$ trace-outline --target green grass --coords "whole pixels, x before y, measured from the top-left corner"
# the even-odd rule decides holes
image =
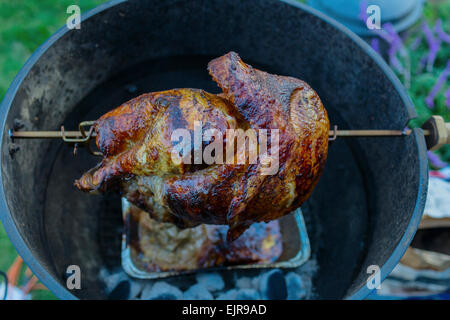
[[[11,244],[1,223],[0,224],[0,270],[6,271],[14,260],[17,254],[14,248]]]
[[[68,6],[74,4],[79,5],[82,13],[87,11],[104,2],[103,0],[15,0],[0,0],[0,100],[2,99],[7,89],[17,73],[25,62],[30,56],[49,36],[66,23],[68,16],[66,12]],[[0,270],[7,270],[17,256],[15,249],[11,244],[1,224],[0,225]],[[33,299],[55,299],[54,295],[48,291],[36,291],[33,295]]]
[[[67,18],[66,9],[70,4],[76,4],[80,6],[82,13],[104,2],[103,0],[22,0],[18,1],[0,0],[0,99],[2,99],[8,87],[15,76],[32,52],[54,32],[65,23]],[[448,82],[439,94],[435,102],[436,108],[431,111],[425,104],[424,99],[433,86],[437,78],[444,68],[450,56],[450,48],[449,44],[443,44],[436,61],[434,70],[430,73],[424,73],[417,76],[414,72],[420,59],[428,49],[424,41],[416,51],[410,51],[412,75],[409,93],[416,107],[419,119],[411,121],[413,126],[419,126],[432,114],[441,114],[448,122],[450,118],[450,113],[445,105],[443,93],[449,88]],[[432,24],[439,18],[444,22],[444,30],[450,33],[450,1],[435,1],[426,5],[424,12],[424,18]],[[2,226],[0,224],[0,270],[7,270],[17,255],[15,250],[10,243]],[[43,291],[36,293],[32,298],[39,299],[51,299],[55,297],[49,292]],[[440,152],[444,160],[450,162],[450,147],[445,147]],[[412,40],[406,42],[410,44]]]

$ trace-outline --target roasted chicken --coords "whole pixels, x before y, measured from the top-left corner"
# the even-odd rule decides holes
[[[87,191],[119,190],[131,203],[148,212],[154,220],[173,223],[180,227],[193,227],[202,223],[230,225],[227,235],[228,240],[234,240],[254,222],[274,220],[297,209],[310,195],[319,178],[327,157],[329,125],[327,114],[316,92],[306,83],[296,78],[274,75],[255,69],[242,61],[238,54],[231,52],[211,61],[208,66],[209,73],[222,90],[220,94],[213,94],[197,89],[176,89],[145,94],[127,102],[99,118],[94,125],[97,146],[103,154],[103,160],[99,165],[85,173],[75,184],[80,190]],[[263,135],[257,137],[255,145],[251,135],[245,136],[244,150],[233,146],[232,151],[215,149],[216,162],[212,163],[201,161],[185,162],[186,152],[180,153],[183,161],[175,161],[173,155],[175,144],[173,135],[177,129],[183,128],[193,132],[198,123],[202,123],[202,130],[211,129],[215,133],[210,140],[184,145],[193,154],[206,148],[221,137],[224,147],[238,138],[230,135],[230,129],[254,130],[268,134],[266,140]],[[251,149],[256,150],[261,156],[251,162]],[[276,170],[268,174],[267,169],[275,163]]]

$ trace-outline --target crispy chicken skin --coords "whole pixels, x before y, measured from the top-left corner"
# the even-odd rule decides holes
[[[156,220],[173,223],[181,227],[192,227],[202,223],[230,225],[227,235],[228,240],[234,240],[254,222],[274,220],[295,210],[309,197],[320,176],[325,163],[328,149],[329,122],[326,111],[315,91],[306,83],[296,78],[273,75],[256,69],[244,63],[236,53],[232,52],[211,61],[208,66],[209,73],[222,90],[221,94],[215,95],[196,89],[178,89],[146,94],[131,100],[101,117],[94,125],[97,136],[97,145],[104,156],[100,164],[83,175],[75,184],[80,190],[87,191],[117,189],[131,202],[147,212]],[[175,129],[182,128],[193,130],[195,120],[203,122],[203,129],[217,129],[227,141],[226,129],[279,129],[278,169],[273,175],[261,174],[265,165],[258,156],[257,163],[196,165],[174,163],[171,158],[172,143],[171,134]],[[277,152],[269,142],[268,153]]]

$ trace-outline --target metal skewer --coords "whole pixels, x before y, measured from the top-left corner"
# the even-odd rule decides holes
[[[54,139],[61,138],[65,142],[75,144],[75,148],[79,144],[87,145],[92,153],[96,155],[102,155],[99,151],[91,151],[89,141],[97,135],[93,128],[94,121],[84,121],[79,124],[79,131],[66,131],[62,125],[60,131],[16,131],[10,130],[9,134],[11,139]],[[441,116],[433,116],[422,126],[423,133],[427,140],[427,145],[429,149],[435,149],[445,144],[450,143],[450,124],[445,122]],[[329,140],[334,141],[338,137],[395,137],[408,136],[412,133],[412,129],[398,130],[338,130],[336,124],[333,129],[329,131]]]
[[[329,140],[332,141],[339,137],[388,137],[403,136],[407,136],[412,133],[412,129],[400,130],[338,130],[337,126],[334,126],[334,129],[329,131]],[[429,130],[423,130],[425,136],[431,135]]]
[[[410,134],[413,130],[407,130],[403,131],[399,130],[340,130],[336,129],[336,131],[332,130],[329,131],[329,137],[371,137],[394,136],[406,136]],[[63,134],[62,131],[13,131],[10,135],[11,138],[30,139],[48,139],[63,138],[64,135],[66,139],[67,138],[71,138],[75,139],[80,138],[84,138],[80,131],[65,131]],[[428,135],[430,134],[429,130],[424,130],[424,135]],[[96,137],[96,133],[94,131],[90,136],[91,138]]]
[[[9,131],[9,135],[13,143],[15,139],[61,139],[65,142],[69,144],[73,144],[74,148],[73,152],[75,156],[80,145],[87,145],[90,153],[94,155],[103,155],[99,152],[93,151],[90,145],[90,139],[95,136],[95,132],[93,132],[87,136],[83,136],[82,131],[65,131],[62,125],[60,131],[15,131],[11,129]],[[17,149],[13,149],[15,154]]]
[[[64,134],[61,129],[61,131],[10,131],[10,137],[14,139],[55,139],[59,138],[63,139],[64,136],[67,139],[78,139],[85,138],[80,131],[64,131]],[[97,136],[94,131],[90,136],[91,138]]]
[[[15,131],[10,129],[9,134],[10,138],[14,141],[14,139],[55,139],[60,138],[65,142],[74,145],[74,154],[76,154],[79,145],[86,146],[90,153],[96,156],[100,156],[104,155],[101,152],[92,150],[91,144],[90,143],[92,138],[96,136],[93,126],[95,121],[84,121],[78,124],[79,131],[65,131],[64,125],[63,127],[62,125],[60,131]]]

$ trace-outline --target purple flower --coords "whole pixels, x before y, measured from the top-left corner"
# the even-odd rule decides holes
[[[434,97],[433,97],[430,95],[429,95],[425,98],[425,102],[428,108],[433,109],[434,107]]]
[[[435,168],[439,169],[447,167],[448,164],[440,159],[440,157],[436,154],[431,151],[428,151],[427,154],[429,160],[431,165]]]
[[[379,55],[380,53],[379,42],[378,38],[372,38],[371,41],[371,46],[375,52],[376,51]]]
[[[410,46],[411,51],[412,50],[416,50],[419,46],[421,42],[423,37],[422,35],[418,35],[414,40]]]
[[[422,25],[422,29],[425,35],[425,37],[429,47],[429,52],[427,56],[426,55],[427,68],[427,72],[431,72],[433,68],[434,62],[441,45],[441,40],[439,37],[435,37],[432,30],[430,28],[427,23],[424,22]],[[421,67],[423,67],[424,62],[421,61]]]
[[[368,18],[367,12],[368,2],[367,0],[361,0],[359,6],[359,16],[358,16],[365,24]]]
[[[445,32],[442,27],[442,20],[440,19],[436,20],[435,31],[440,40],[441,40],[447,43],[450,43],[450,35],[445,33]]]
[[[426,98],[425,101],[427,105],[430,109],[434,107],[434,99],[439,91],[446,81],[448,76],[450,75],[450,58],[447,62],[447,66],[446,67],[440,75],[432,89],[429,94]]]
[[[384,23],[383,27],[386,33],[383,37],[390,45],[388,51],[388,55],[390,63],[394,69],[401,73],[404,71],[402,65],[397,57],[397,53],[403,48],[403,42],[391,23]]]

